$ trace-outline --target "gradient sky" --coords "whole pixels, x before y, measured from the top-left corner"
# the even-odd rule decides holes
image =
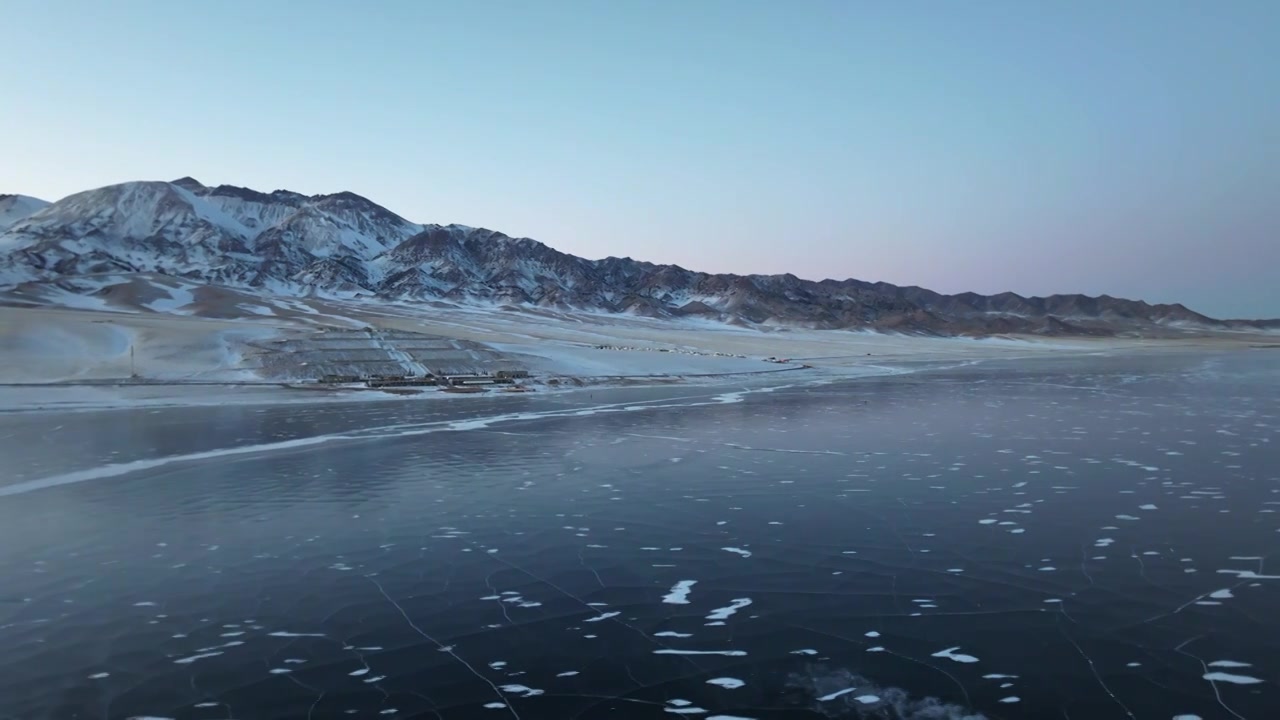
[[[1087,292],[1183,303],[1216,316],[1280,316],[1280,3],[1275,0],[970,1],[748,0],[338,1],[8,0],[1,7],[0,190],[52,199],[124,180],[194,177],[204,182],[316,193],[351,189],[417,222],[458,222],[530,237],[585,257],[628,256],[710,271],[884,280],[945,291]]]

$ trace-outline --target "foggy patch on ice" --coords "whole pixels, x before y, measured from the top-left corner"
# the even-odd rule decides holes
[[[805,671],[790,674],[787,681],[787,689],[798,695],[803,695],[804,708],[830,718],[891,718],[895,720],[988,720],[985,715],[956,704],[947,703],[934,697],[917,697],[901,687],[885,686],[843,668],[835,668],[819,665],[810,665]]]

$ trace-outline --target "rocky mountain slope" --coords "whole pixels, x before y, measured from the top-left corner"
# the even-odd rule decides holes
[[[849,280],[808,281],[789,275],[749,275],[710,274],[623,258],[588,260],[563,253],[535,241],[462,225],[418,225],[352,192],[310,196],[283,190],[267,193],[226,185],[208,187],[189,177],[171,182],[131,182],[78,193],[50,205],[22,196],[0,196],[0,265],[0,289],[98,274],[154,273],[281,296],[366,297],[413,301],[445,300],[563,308],[664,317],[695,316],[735,323],[956,334],[1024,333],[1105,335],[1161,329],[1226,329],[1264,325],[1214,320],[1179,305],[1156,305],[1102,296],[943,295],[922,288]]]

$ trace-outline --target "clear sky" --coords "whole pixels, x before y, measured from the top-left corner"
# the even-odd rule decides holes
[[[1280,316],[1280,0],[964,0],[754,0],[298,1],[6,0],[0,7],[0,190],[50,199],[118,181],[193,176],[204,182],[316,193],[351,189],[417,222],[458,222],[530,237],[585,257],[628,256],[710,271],[884,280],[945,291],[1087,292],[1180,302],[1216,316]]]

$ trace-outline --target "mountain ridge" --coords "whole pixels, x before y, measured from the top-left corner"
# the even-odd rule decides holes
[[[803,280],[792,274],[760,275],[714,274],[619,257],[590,260],[564,253],[535,240],[465,225],[417,224],[362,196],[349,192],[307,195],[287,190],[262,191],[231,185],[207,186],[189,176],[171,182],[137,181],[88,190],[25,212],[0,230],[0,288],[94,273],[155,273],[286,296],[311,295],[338,298],[370,297],[406,301],[477,301],[669,317],[695,316],[729,322],[839,329],[873,329],[951,335],[1022,333],[1053,335],[1109,335],[1159,330],[1272,329],[1279,321],[1219,321],[1177,304],[1150,304],[1140,300],[1073,294],[1027,297],[1008,292],[989,296],[975,293],[942,294],[921,287],[848,279]]]
[[[38,198],[17,194],[0,194],[0,232],[4,232],[8,228],[51,204]]]

